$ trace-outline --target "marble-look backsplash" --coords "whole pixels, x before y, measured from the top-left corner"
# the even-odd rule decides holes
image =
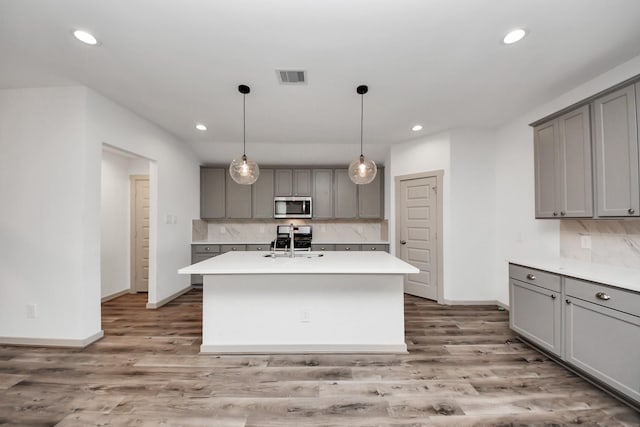
[[[636,268],[640,268],[640,219],[634,220],[562,220],[560,227],[560,255],[564,257],[597,263]],[[589,246],[590,243],[591,248],[585,248],[582,246]]]
[[[293,223],[297,225],[307,224],[312,225],[313,241],[318,243],[327,242],[376,242],[388,240],[388,230],[387,221],[347,222],[315,222],[295,219],[278,221],[272,220],[261,220],[242,222],[208,222],[200,220],[193,220],[193,241],[240,242],[271,242],[276,236],[276,226],[280,224],[288,224]]]

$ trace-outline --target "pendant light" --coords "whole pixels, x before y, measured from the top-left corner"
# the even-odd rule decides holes
[[[246,153],[246,94],[250,93],[250,87],[245,85],[241,85],[237,87],[239,91],[243,96],[243,155],[240,157],[233,160],[230,165],[229,172],[232,179],[237,183],[243,185],[251,185],[259,178],[259,168],[256,162],[247,158]]]
[[[373,181],[377,173],[377,167],[374,161],[368,158],[363,155],[363,102],[364,96],[368,91],[368,86],[364,85],[357,86],[357,92],[361,97],[360,143],[361,147],[361,152],[360,156],[353,159],[349,165],[348,171],[350,179],[356,184],[368,184]]]

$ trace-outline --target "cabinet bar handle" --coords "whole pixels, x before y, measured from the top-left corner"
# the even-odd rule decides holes
[[[565,300],[566,304],[571,304],[571,301],[568,299]]]
[[[633,208],[629,208],[628,211],[628,213],[632,215],[633,213],[634,215],[635,211]]]
[[[531,280],[535,280],[536,278],[536,276],[530,273],[526,275],[527,279]]]
[[[554,294],[552,294],[551,297],[554,301],[556,299],[556,295]]]
[[[610,300],[611,297],[605,293],[603,292],[599,292],[595,294],[598,299],[605,300]]]

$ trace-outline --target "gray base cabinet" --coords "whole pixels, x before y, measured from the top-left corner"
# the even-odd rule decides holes
[[[560,280],[542,280],[547,273],[536,270],[513,266],[510,269],[510,325],[511,329],[548,351],[558,356],[562,354],[562,338]],[[548,287],[538,286],[539,283]],[[525,273],[519,274],[523,269]]]
[[[509,268],[510,278],[510,325],[514,331],[542,349],[557,356],[569,366],[639,404],[640,398],[640,293],[511,264]]]

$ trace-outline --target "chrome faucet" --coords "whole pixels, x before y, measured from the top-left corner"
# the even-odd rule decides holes
[[[290,224],[289,232],[290,246],[290,250],[289,257],[292,258],[296,255],[294,255],[295,250],[294,237],[294,232],[297,228],[295,227],[293,223]]]

